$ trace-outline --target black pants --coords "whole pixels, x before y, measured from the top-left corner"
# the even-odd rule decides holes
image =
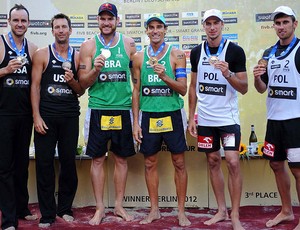
[[[2,212],[2,228],[7,228],[11,226],[17,226],[17,221],[18,217],[22,218],[30,214],[28,207],[29,196],[27,186],[28,180],[29,148],[32,131],[32,116],[0,116],[0,209]]]
[[[44,136],[34,131],[34,139],[36,162],[36,169],[37,187],[39,206],[42,216],[39,223],[54,223],[56,215],[61,216],[65,214],[71,215],[73,214],[71,209],[77,188],[78,181],[77,176],[75,159],[76,155],[79,131],[79,117],[47,117],[43,118],[48,128],[47,132]],[[56,208],[55,193],[55,178],[54,159],[56,144],[58,150],[60,167],[58,183],[58,203]]]

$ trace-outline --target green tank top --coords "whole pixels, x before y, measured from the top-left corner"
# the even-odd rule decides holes
[[[129,65],[130,59],[127,54],[125,48],[122,35],[120,33],[119,40],[115,46],[109,48],[111,55],[105,62],[105,65],[102,69],[94,84],[90,87],[88,91],[89,95],[89,102],[88,107],[92,109],[122,110],[127,110],[131,109],[131,101],[132,93],[130,79],[130,70]],[[93,58],[92,64],[97,56],[101,54],[101,49],[105,47],[101,42],[98,35],[95,35],[96,48],[96,52]]]
[[[184,102],[178,93],[172,90],[165,82],[161,80],[155,72],[154,72],[152,67],[148,64],[149,56],[147,51],[149,47],[146,47],[144,51],[144,57],[143,64],[141,72],[140,103],[140,110],[147,112],[166,112],[175,111],[180,109],[184,107]],[[173,72],[172,67],[170,63],[170,55],[173,46],[169,45],[168,50],[162,58],[158,60],[159,64],[164,65],[166,69],[166,73],[170,78],[175,79],[175,76]]]

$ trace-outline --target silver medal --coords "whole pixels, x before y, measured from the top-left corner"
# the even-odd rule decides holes
[[[111,53],[109,49],[103,49],[102,48],[101,53],[107,60],[111,55]]]
[[[28,63],[28,61],[26,57],[24,56],[17,56],[17,58],[16,59],[21,62],[22,65],[24,65]]]
[[[67,61],[66,61],[62,63],[62,68],[65,69],[71,69],[71,65],[72,67],[71,62]]]

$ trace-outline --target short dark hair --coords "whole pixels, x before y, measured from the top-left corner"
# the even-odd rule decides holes
[[[11,17],[11,12],[14,10],[25,10],[27,12],[28,16],[28,21],[29,19],[29,12],[26,7],[21,4],[15,4],[14,7],[11,8],[9,12],[9,20]]]
[[[71,22],[70,18],[66,15],[62,13],[61,13],[54,15],[51,20],[51,26],[53,30],[53,24],[54,20],[59,19],[66,19],[68,23],[69,28],[71,28]]]
[[[289,17],[293,20],[291,21],[294,22],[296,21],[296,18],[292,15],[287,15],[283,13],[279,13],[274,17],[274,21],[279,18],[284,17]]]

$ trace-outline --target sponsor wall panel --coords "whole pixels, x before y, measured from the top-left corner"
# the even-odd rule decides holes
[[[277,39],[273,29],[273,23],[270,18],[271,13],[278,5],[288,5],[294,9],[296,13],[300,14],[300,6],[295,1],[291,0],[286,1],[282,0],[266,0],[262,6],[259,1],[243,0],[226,1],[214,0],[210,1],[180,0],[111,0],[118,8],[120,20],[118,27],[118,31],[134,38],[136,42],[137,48],[139,50],[149,43],[144,27],[145,21],[151,13],[159,13],[164,15],[169,27],[166,36],[166,41],[176,47],[184,50],[187,57],[187,70],[190,74],[190,65],[189,58],[190,50],[206,38],[205,34],[202,28],[201,21],[204,11],[211,8],[219,8],[223,13],[225,24],[223,32],[224,37],[239,44],[244,48],[247,58],[247,71],[249,79],[249,89],[247,94],[239,97],[240,113],[241,117],[242,141],[247,145],[247,139],[250,132],[250,125],[254,123],[259,141],[263,141],[266,123],[265,108],[265,95],[261,95],[256,92],[253,86],[253,80],[252,69],[263,53],[264,49],[275,43]],[[79,49],[82,42],[90,38],[99,32],[97,21],[97,11],[100,4],[99,1],[91,0],[86,3],[78,0],[72,1],[72,7],[70,7],[70,1],[64,0],[45,0],[41,1],[35,0],[28,1],[22,0],[9,0],[0,2],[0,33],[7,33],[9,29],[7,25],[8,10],[16,3],[23,3],[30,11],[31,26],[28,30],[27,37],[41,47],[53,42],[53,37],[51,31],[50,20],[53,15],[60,12],[67,14],[71,18],[73,27],[73,32],[71,36],[71,45],[76,48]],[[80,118],[81,129],[83,129],[83,122],[88,99],[87,93],[81,97],[81,107],[82,114]],[[82,132],[79,139],[80,143],[84,144]],[[184,98],[185,102],[185,107],[187,110],[187,94]],[[299,34],[298,28],[295,34]]]
[[[223,33],[224,37],[239,44],[244,48],[247,58],[247,70],[249,81],[249,89],[247,94],[239,97],[242,138],[242,142],[246,144],[250,133],[250,125],[254,123],[258,140],[263,142],[266,124],[265,95],[258,94],[253,87],[253,80],[252,69],[262,55],[263,51],[277,41],[270,15],[278,5],[287,5],[294,9],[299,19],[300,15],[300,6],[296,0],[267,0],[262,3],[257,0],[236,0],[228,1],[213,0],[209,1],[181,0],[110,0],[118,7],[120,19],[118,31],[134,38],[138,51],[150,42],[145,33],[144,23],[151,13],[159,13],[164,15],[169,26],[166,36],[166,41],[185,52],[187,59],[187,70],[190,74],[191,68],[189,60],[190,50],[206,38],[201,23],[202,16],[205,10],[215,8],[222,10],[225,22]],[[23,3],[30,11],[31,26],[27,33],[27,38],[42,47],[52,43],[53,37],[51,32],[50,19],[56,13],[62,12],[70,16],[72,21],[73,31],[70,41],[72,46],[79,49],[82,42],[90,38],[99,32],[97,21],[97,11],[100,4],[98,0],[90,0],[86,2],[78,0],[69,1],[65,0],[9,0],[0,2],[0,33],[7,33],[9,29],[7,21],[9,9],[16,3]],[[278,198],[272,198],[272,193],[277,192],[274,177],[267,164],[262,158],[242,162],[242,169],[244,176],[244,185],[242,197],[242,205],[255,204],[259,205],[268,204],[278,204]],[[207,176],[205,157],[194,151],[188,151],[186,155],[189,177],[188,196],[197,196],[197,202],[187,202],[187,206],[203,206],[209,202],[209,206],[215,206],[213,195]],[[129,159],[128,187],[126,191],[126,196],[131,195],[135,190],[137,186],[141,189],[136,196],[147,196],[143,171],[143,161],[141,154]],[[79,187],[75,201],[76,205],[85,204],[89,205],[94,203],[90,182],[89,169],[90,160],[85,160],[78,165]],[[160,194],[171,196],[175,193],[173,179],[173,167],[170,163],[169,153],[162,151],[160,155]],[[80,99],[81,107],[79,144],[84,145],[83,134],[84,119],[88,103],[88,96],[87,91]],[[108,158],[108,172],[107,205],[112,205],[112,159]],[[30,187],[31,201],[36,201],[33,163],[31,160],[29,183]],[[146,203],[132,202],[125,202],[126,206],[147,205]],[[162,206],[173,206],[177,202],[161,202]],[[222,166],[227,179],[226,163],[222,162]],[[184,98],[185,106],[188,113],[187,94]],[[269,197],[260,198],[261,194],[269,194]],[[228,206],[230,206],[228,192],[226,196]],[[299,26],[295,32],[299,36]],[[293,203],[296,196],[293,190]],[[209,194],[206,190],[209,186]]]

